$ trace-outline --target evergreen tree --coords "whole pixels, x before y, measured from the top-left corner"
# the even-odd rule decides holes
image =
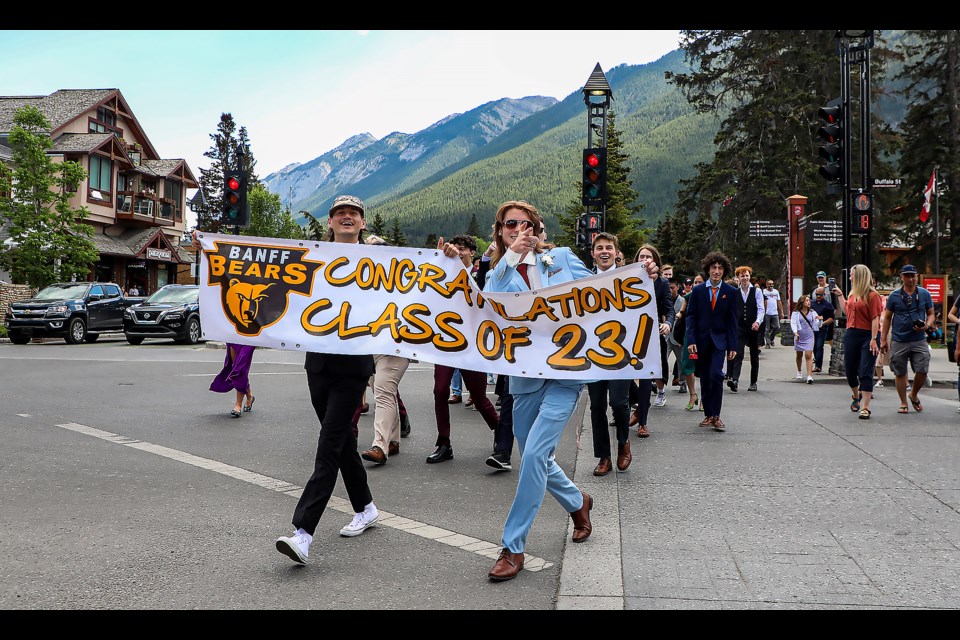
[[[623,145],[616,126],[614,110],[608,110],[606,158],[607,156],[607,188],[606,211],[604,226],[605,231],[617,235],[621,249],[627,259],[631,260],[639,248],[645,241],[646,234],[644,230],[645,220],[638,215],[645,205],[638,202],[639,194],[632,187],[629,176],[628,156],[623,152]],[[555,240],[556,244],[569,247],[589,265],[592,261],[589,248],[584,249],[577,246],[576,231],[577,220],[584,211],[581,198],[583,186],[579,181],[576,188],[577,198],[570,202],[564,212],[557,214],[560,230]]]
[[[379,211],[377,211],[374,216],[371,228],[371,233],[380,237],[385,237],[387,234],[386,224]]]
[[[400,247],[407,246],[407,239],[399,224],[399,218],[395,216],[393,222],[389,241],[391,245]]]
[[[205,231],[220,232],[220,216],[222,208],[223,182],[226,169],[235,167],[236,140],[234,134],[236,126],[231,113],[222,113],[217,129],[217,133],[209,134],[213,144],[203,155],[212,160],[211,165],[208,169],[201,168],[199,183],[209,207],[205,211],[198,212],[197,228]]]
[[[951,29],[907,32],[904,47],[906,62],[897,78],[908,81],[903,91],[909,106],[901,126],[902,142],[898,173],[904,181],[899,212],[893,216],[899,229],[896,234],[901,244],[911,247],[897,264],[914,263],[922,270],[932,269],[936,244],[935,240],[936,200],[932,198],[930,215],[926,223],[920,222],[919,213],[924,200],[923,193],[934,167],[938,167],[940,244],[939,264],[941,272],[956,271],[960,258],[960,247],[954,231],[960,227],[960,118],[957,106],[960,100],[960,32]]]
[[[252,149],[246,127],[241,125],[238,134],[237,144],[244,148],[244,154],[241,160],[241,169],[245,170],[249,173],[248,182],[248,188],[252,188],[261,183],[256,173],[256,166],[257,162],[253,154]]]
[[[779,271],[786,260],[786,251],[779,239],[749,239],[749,221],[786,219],[785,201],[794,193],[808,196],[808,211],[832,212],[834,197],[827,195],[819,170],[817,130],[822,123],[817,114],[818,108],[839,92],[840,78],[834,31],[806,30],[694,30],[682,32],[681,46],[693,70],[683,74],[666,73],[667,80],[676,84],[700,113],[715,113],[721,119],[715,139],[716,154],[711,162],[697,164],[697,176],[681,182],[676,211],[696,212],[697,217],[687,250],[699,243],[698,255],[685,256],[694,263],[708,250],[722,250],[737,264],[749,263],[756,273]],[[814,267],[840,272],[839,253],[823,243],[809,243],[807,254]],[[707,215],[713,220],[708,232]]]
[[[437,247],[438,239],[436,233],[430,233],[427,237],[425,243],[425,247],[430,249],[434,249]]]
[[[0,253],[0,265],[10,273],[14,283],[27,284],[39,289],[58,281],[86,278],[99,255],[90,238],[94,227],[81,221],[91,213],[84,207],[72,209],[68,201],[88,174],[80,164],[69,160],[57,164],[47,152],[54,145],[49,135],[51,124],[41,111],[32,105],[26,105],[15,111],[9,139],[14,170],[0,162],[0,184],[12,185],[8,190],[0,188],[0,224],[8,225],[10,240],[17,244],[14,249]]]
[[[471,216],[467,231],[467,234],[476,238],[482,237],[482,231],[479,224],[475,211],[471,213]]]
[[[306,229],[304,231],[306,239],[317,241],[324,241],[327,235],[327,225],[310,213],[311,212],[304,211],[305,218],[307,221]]]

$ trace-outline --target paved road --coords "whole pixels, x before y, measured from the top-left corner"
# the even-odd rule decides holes
[[[311,467],[318,426],[307,401],[301,354],[261,349],[254,357],[255,411],[236,421],[227,416],[233,399],[206,391],[223,358],[223,350],[149,342],[136,347],[106,336],[94,345],[0,343],[0,505],[0,609],[235,609],[239,608],[394,609],[960,608],[960,430],[955,369],[937,349],[932,370],[937,384],[923,392],[924,413],[899,416],[893,387],[878,390],[871,421],[860,421],[847,407],[849,395],[843,379],[822,374],[812,386],[793,381],[793,348],[780,346],[762,353],[760,392],[725,395],[726,434],[696,427],[703,414],[684,412],[682,396],[671,392],[666,408],[651,408],[650,439],[631,437],[635,460],[629,471],[596,478],[585,398],[559,446],[558,461],[595,500],[593,537],[585,544],[569,545],[570,518],[547,496],[528,543],[531,569],[509,583],[487,582],[517,473],[496,473],[483,465],[493,438],[475,411],[452,406],[455,460],[432,466],[422,460],[433,448],[432,365],[412,364],[400,387],[413,420],[413,432],[386,466],[368,468],[377,506],[393,516],[356,539],[339,538],[337,531],[350,517],[342,483],[320,525],[308,567],[294,567],[272,547],[275,536],[287,533],[295,501]],[[372,417],[362,417],[362,445],[372,437]]]

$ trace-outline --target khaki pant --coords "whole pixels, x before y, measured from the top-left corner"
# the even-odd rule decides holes
[[[374,413],[374,429],[375,433],[372,445],[381,448],[385,455],[389,456],[389,442],[400,442],[400,420],[397,396],[400,381],[408,367],[410,362],[407,358],[389,355],[374,355],[375,372],[371,379],[375,404]]]

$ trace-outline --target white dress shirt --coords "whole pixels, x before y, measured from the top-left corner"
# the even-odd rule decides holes
[[[531,291],[541,288],[541,281],[536,259],[534,252],[530,251],[526,253],[521,262],[521,254],[516,253],[511,249],[507,247],[504,258],[508,266],[515,268],[522,262],[529,265],[526,273]]]

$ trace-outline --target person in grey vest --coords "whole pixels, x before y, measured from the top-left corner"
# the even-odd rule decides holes
[[[764,299],[760,289],[751,283],[752,269],[748,266],[738,266],[735,271],[738,284],[738,294],[734,298],[738,321],[739,341],[736,358],[729,365],[727,385],[733,393],[737,393],[744,356],[745,347],[749,345],[751,366],[749,391],[757,391],[757,384],[759,369],[760,343],[760,331],[763,324],[765,313]]]

